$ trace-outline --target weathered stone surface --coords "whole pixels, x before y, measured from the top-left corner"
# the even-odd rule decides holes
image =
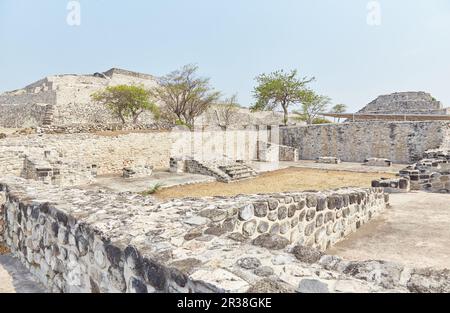
[[[268,277],[272,275],[274,275],[274,271],[272,267],[268,266],[260,266],[254,270],[254,274],[260,277]]]
[[[299,284],[299,286],[297,290],[299,293],[329,293],[328,285],[325,283],[319,280],[315,279],[302,279]]]
[[[252,237],[256,230],[257,224],[256,220],[252,220],[252,221],[245,222],[243,225],[243,232],[244,236]]]
[[[409,291],[416,293],[450,293],[450,269],[439,270],[428,268],[424,269],[417,269],[412,271],[410,279],[407,283],[407,287]]]
[[[271,210],[276,210],[279,204],[278,200],[274,199],[269,199],[268,202],[270,211]]]
[[[245,269],[255,269],[261,266],[261,261],[258,259],[254,257],[246,257],[238,260],[236,261],[237,265]]]
[[[285,220],[283,219],[287,218],[288,214],[288,208],[287,210],[286,206],[280,206],[278,209],[278,219],[281,220]]]
[[[309,209],[306,213],[306,221],[309,222],[309,221],[313,220],[316,214],[316,210],[312,209]]]
[[[254,216],[254,209],[253,205],[247,205],[240,208],[239,209],[239,218],[244,221],[247,221],[253,218]]]
[[[281,144],[290,146],[299,149],[299,159],[314,160],[325,155],[332,155],[338,152],[335,156],[346,162],[363,162],[367,156],[379,156],[400,164],[410,164],[416,161],[417,156],[421,156],[429,149],[434,149],[445,144],[447,127],[444,123],[437,121],[404,122],[390,121],[369,121],[357,123],[342,123],[303,127],[288,127],[280,130]],[[353,142],[364,142],[364,144],[348,145],[348,141],[343,138],[352,138]],[[393,147],[387,150],[383,147]]]
[[[323,255],[323,253],[316,249],[304,246],[298,245],[293,248],[292,252],[298,260],[302,262],[311,264],[315,263],[319,261]]]
[[[307,207],[311,208],[312,207],[316,207],[317,205],[317,197],[314,195],[307,195],[306,198],[306,203]]]
[[[186,259],[176,260],[170,264],[171,267],[179,269],[180,271],[185,273],[190,274],[197,268],[200,267],[203,262],[200,260],[193,258],[188,258]]]
[[[267,202],[258,202],[254,203],[255,216],[260,217],[266,217],[268,212],[269,206]]]
[[[289,244],[289,240],[285,238],[278,235],[265,234],[262,234],[252,241],[254,245],[264,247],[264,248],[278,250],[283,249]]]
[[[144,282],[134,277],[131,277],[130,286],[131,284],[130,291],[133,293],[148,293],[148,291],[147,287]]]
[[[313,222],[308,224],[307,224],[304,230],[304,232],[305,236],[309,236],[313,234],[315,227],[315,222]]]
[[[162,291],[166,289],[167,285],[167,277],[168,275],[162,265],[150,259],[144,259],[143,266],[144,275],[145,281],[151,285],[158,290]]]
[[[281,281],[272,279],[265,278],[257,282],[246,291],[248,293],[292,293],[296,291],[291,287]]]
[[[214,222],[218,222],[223,220],[227,218],[227,213],[225,210],[213,209],[206,209],[202,211],[198,214],[202,217],[208,218],[212,221]]]
[[[260,221],[258,225],[258,229],[257,227],[259,233],[264,233],[268,231],[269,229],[269,223],[264,221]]]

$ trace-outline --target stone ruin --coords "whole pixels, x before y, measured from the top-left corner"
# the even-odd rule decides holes
[[[155,132],[120,134],[110,136],[88,133],[70,133],[72,123],[81,120],[87,125],[112,121],[95,107],[87,113],[81,105],[95,84],[105,85],[134,79],[151,83],[151,77],[118,69],[89,76],[55,76],[29,86],[22,90],[0,96],[1,123],[7,126],[35,125],[61,127],[62,134],[35,134],[7,136],[0,140],[0,244],[6,245],[51,292],[312,292],[450,292],[449,272],[430,269],[424,270],[384,261],[351,261],[325,254],[326,250],[358,230],[388,207],[390,192],[419,188],[431,191],[449,190],[448,152],[450,130],[448,123],[438,121],[408,122],[375,122],[285,127],[271,137],[252,134],[251,129],[235,132],[230,142],[223,131],[210,138],[192,138],[191,132]],[[99,176],[116,175],[128,179],[151,176],[155,170],[168,169],[175,175],[187,172],[204,174],[225,182],[251,178],[257,174],[251,166],[252,161],[271,163],[275,161],[297,162],[300,158],[339,164],[340,160],[347,162],[361,162],[372,157],[391,160],[397,163],[415,164],[402,171],[397,180],[381,180],[372,187],[219,197],[162,200],[132,192],[117,192],[91,186]],[[191,152],[193,146],[202,147],[211,146],[212,155],[209,159]],[[185,151],[172,148],[181,137],[189,137],[190,146]],[[239,146],[250,147],[245,154],[230,148]],[[52,103],[53,110],[41,105],[36,103]],[[14,116],[20,114],[23,109],[23,124]]]
[[[318,157],[316,161],[317,163],[332,164],[340,164],[342,162],[339,158],[335,157]]]
[[[155,120],[151,113],[147,112],[141,113],[136,126],[129,121],[125,125],[105,107],[92,101],[91,96],[94,92],[101,90],[107,87],[121,84],[134,85],[142,85],[146,88],[152,88],[158,85],[157,78],[151,75],[115,68],[112,68],[106,72],[83,75],[77,75],[73,74],[48,76],[21,89],[0,94],[0,127],[19,128],[36,128],[43,132],[50,133],[70,133],[91,132],[103,130],[120,130],[139,129],[162,130],[170,129],[174,126],[162,121]],[[240,108],[233,116],[233,122],[230,127],[240,128],[255,125],[272,125],[282,124],[283,114],[271,112],[251,113],[248,109]],[[217,118],[214,107],[196,120],[201,125],[218,126],[224,122]]]
[[[442,103],[436,100],[431,94],[423,92],[401,92],[388,95],[383,95],[378,97],[356,113],[375,114],[413,114],[436,115],[450,115],[450,108],[444,108]]]
[[[391,167],[392,165],[392,161],[388,159],[380,158],[369,158],[365,160],[364,161],[364,165],[369,166],[387,167]]]

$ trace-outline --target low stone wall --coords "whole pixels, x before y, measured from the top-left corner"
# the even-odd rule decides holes
[[[299,160],[298,149],[292,147],[280,145],[279,148],[279,161],[288,161],[295,162]]]
[[[242,251],[254,253],[270,260],[273,251],[284,250],[290,245],[300,243],[323,249],[352,232],[386,206],[386,198],[380,189],[347,189],[325,193],[296,193],[242,196],[226,198],[184,199],[160,203],[148,198],[133,194],[53,188],[34,181],[26,184],[24,178],[4,177],[0,187],[2,213],[0,219],[4,224],[3,236],[11,251],[53,292],[219,292],[228,291],[243,292],[252,286],[247,282],[239,278],[233,267],[237,259],[242,257]],[[210,262],[213,255],[216,261]],[[216,263],[227,262],[221,266]]]
[[[329,248],[349,234],[355,231],[385,208],[389,198],[379,189],[342,189],[334,191],[315,193],[302,193],[271,195],[266,196],[241,209],[239,216],[238,230],[245,236],[254,239],[254,243],[264,246],[267,235],[278,235],[285,238],[291,243],[297,243],[322,250]]]
[[[448,123],[442,122],[394,122],[373,121],[349,123],[316,125],[293,127],[285,127],[280,130],[280,144],[294,147],[298,149],[300,159],[314,160],[322,156],[334,156],[339,158],[343,161],[354,162],[362,162],[369,157],[386,158],[400,164],[409,164],[421,159],[426,150],[439,148],[448,141]]]
[[[405,193],[410,192],[411,188],[411,185],[409,179],[405,178],[391,179],[386,179],[382,178],[382,179],[372,181],[372,187],[379,187],[383,188],[386,193]]]
[[[41,159],[45,162],[45,151],[55,151],[61,161],[69,165],[78,163],[80,170],[96,166],[98,175],[115,174],[121,174],[124,167],[132,167],[136,165],[144,164],[152,166],[156,169],[168,169],[170,157],[185,157],[208,161],[235,160],[241,160],[248,161],[257,159],[257,150],[258,132],[251,130],[224,131],[208,131],[195,133],[187,131],[176,131],[170,132],[158,131],[108,132],[73,134],[40,134],[18,137],[10,136],[0,141],[0,173],[14,174],[19,177],[23,169],[23,161],[25,156],[30,156],[37,161]],[[68,166],[72,172],[76,173],[77,167]]]
[[[2,209],[0,217],[0,234],[12,251],[41,282],[53,292],[138,292],[203,292],[208,291],[208,287],[189,280],[187,276],[176,269],[163,265],[156,259],[142,256],[141,252],[131,245],[122,245],[117,242],[112,243],[110,237],[96,227],[77,218],[77,214],[70,214],[45,202],[35,202],[27,200],[24,194],[11,192],[5,184],[0,184],[0,205]]]

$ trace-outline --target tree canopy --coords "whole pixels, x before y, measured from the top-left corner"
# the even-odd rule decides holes
[[[319,118],[319,113],[327,111],[327,107],[331,100],[329,97],[316,94],[314,91],[309,90],[305,92],[300,113],[299,111],[293,112],[297,115],[297,119],[305,121],[309,124],[316,124],[319,120],[327,121]]]
[[[148,110],[152,112],[157,119],[159,116],[159,110],[155,103],[151,101],[151,93],[142,86],[128,85],[119,85],[115,86],[110,86],[103,90],[94,93],[91,97],[93,100],[104,105],[118,118],[125,124],[126,122],[126,118],[131,117],[133,124],[136,124],[139,116],[146,110]]]
[[[262,74],[256,77],[257,86],[255,87],[253,92],[256,103],[251,108],[252,111],[273,110],[279,106],[283,109],[284,115],[284,124],[287,125],[288,119],[288,110],[290,106],[302,103],[307,95],[308,93],[307,84],[315,80],[315,78],[299,77],[296,69],[289,72],[280,70],[267,74]]]
[[[153,92],[155,97],[163,103],[162,109],[164,117],[169,120],[178,124],[182,124],[193,127],[196,118],[202,114],[213,104],[217,102],[220,96],[220,92],[214,91],[209,82],[209,78],[202,78],[197,75],[198,66],[194,65],[186,65],[180,69],[174,71],[159,79],[159,86]]]

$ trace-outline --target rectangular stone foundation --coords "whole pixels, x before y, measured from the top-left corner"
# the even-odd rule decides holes
[[[160,203],[141,196],[73,189],[59,189],[40,183],[11,177],[2,179],[0,186],[2,213],[0,219],[4,225],[3,237],[11,250],[44,285],[55,292],[243,292],[249,285],[232,283],[237,277],[227,282],[211,277],[203,279],[199,273],[210,273],[216,270],[210,261],[212,249],[216,258],[225,264],[234,264],[236,257],[248,250],[270,258],[273,250],[287,250],[290,245],[302,244],[324,250],[358,229],[385,208],[388,199],[381,188],[357,189],[346,189],[323,192],[306,192],[260,195],[246,195],[229,198],[184,199]],[[233,249],[215,250],[219,246]]]

